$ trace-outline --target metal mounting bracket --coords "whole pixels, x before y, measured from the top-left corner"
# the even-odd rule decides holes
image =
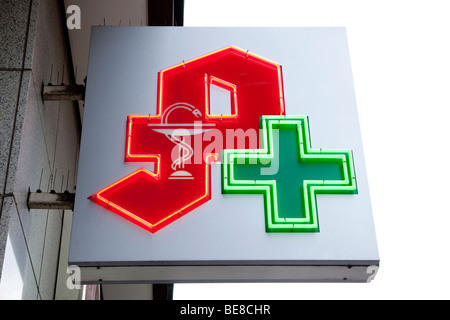
[[[43,101],[67,101],[84,100],[85,94],[85,85],[44,85],[42,89],[42,97]]]
[[[28,192],[27,205],[29,210],[32,209],[44,209],[67,210],[73,210],[74,205],[75,193],[71,193],[67,191],[60,193],[52,192],[46,193],[39,190],[36,192]]]

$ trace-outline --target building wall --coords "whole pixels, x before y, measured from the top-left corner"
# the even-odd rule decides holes
[[[74,193],[76,182],[76,169],[79,146],[79,132],[76,107],[71,101],[42,102],[41,93],[43,84],[69,84],[71,74],[68,50],[65,39],[65,16],[60,0],[0,0],[0,299],[78,299],[81,290],[69,290],[65,284],[67,279],[67,245],[69,240],[72,212],[67,210],[27,210],[27,192],[37,190],[62,192],[66,190]]]

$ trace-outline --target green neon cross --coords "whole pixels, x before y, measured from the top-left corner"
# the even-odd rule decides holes
[[[243,194],[264,194],[266,232],[319,232],[319,225],[316,200],[316,194],[355,194],[357,190],[352,151],[348,150],[333,150],[311,149],[309,126],[307,116],[263,116],[261,120],[261,149],[246,150],[242,149],[231,149],[223,150],[222,161],[222,193]]]

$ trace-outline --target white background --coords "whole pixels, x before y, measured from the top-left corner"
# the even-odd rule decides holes
[[[359,0],[279,0],[275,1],[261,0],[185,0],[185,26],[335,26],[346,26],[369,183],[381,262],[377,277],[369,284],[175,284],[174,299],[449,299],[450,237],[450,168],[450,131],[448,127],[450,104],[450,6],[449,1],[379,0],[375,1]]]

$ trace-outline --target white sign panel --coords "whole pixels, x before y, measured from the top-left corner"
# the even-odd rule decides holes
[[[134,282],[335,281],[368,281],[376,271],[379,261],[345,29],[341,28],[245,28],[95,27],[92,31],[81,146],[69,263],[80,267],[82,282],[89,283]]]

